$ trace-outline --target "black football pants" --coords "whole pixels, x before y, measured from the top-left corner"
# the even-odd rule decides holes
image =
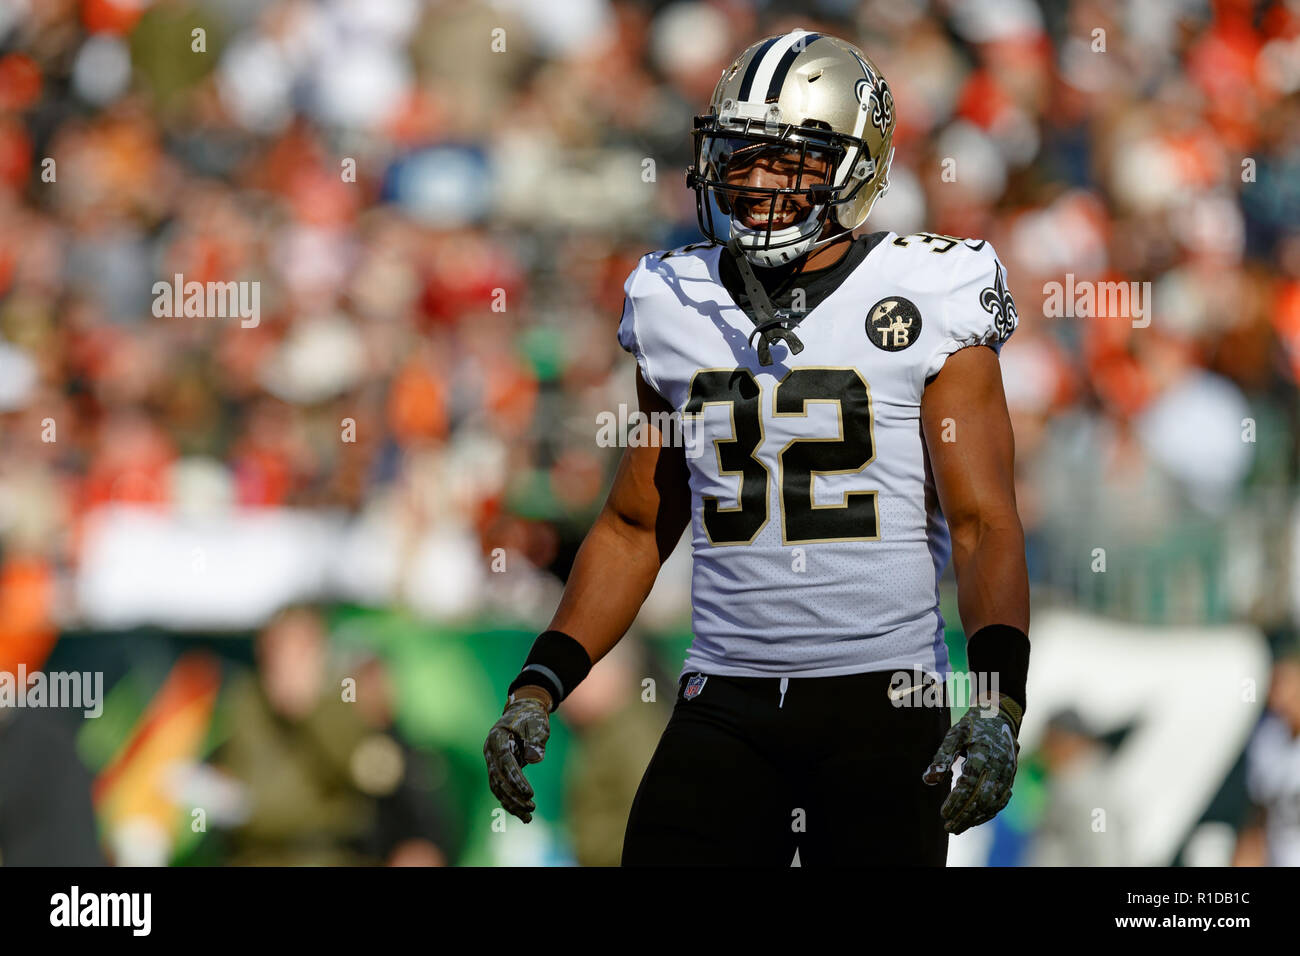
[[[928,786],[921,779],[951,723],[948,707],[896,706],[888,695],[890,671],[831,677],[790,678],[782,700],[779,678],[709,676],[697,697],[684,699],[690,674],[681,676],[673,713],[642,779],[629,816],[622,856],[622,865],[711,865],[778,866],[802,865],[861,866],[944,866],[948,839],[939,811],[950,790],[951,770],[940,785]]]

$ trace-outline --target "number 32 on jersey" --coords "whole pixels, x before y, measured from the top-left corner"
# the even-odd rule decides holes
[[[775,386],[768,400],[751,371],[741,368],[698,370],[692,379],[682,415],[683,422],[696,422],[695,440],[700,441],[699,421],[707,406],[728,406],[731,423],[730,437],[713,438],[718,474],[738,476],[737,505],[724,508],[715,495],[703,496],[703,524],[711,545],[752,544],[769,520],[771,469],[757,456],[765,438],[762,410],[767,399],[777,419],[808,418],[810,403],[832,404],[836,409],[839,434],[791,439],[775,453],[783,544],[879,540],[879,517],[876,490],[846,490],[837,504],[816,504],[813,491],[815,476],[854,474],[869,466],[875,457],[872,399],[868,385],[856,368],[793,367]]]

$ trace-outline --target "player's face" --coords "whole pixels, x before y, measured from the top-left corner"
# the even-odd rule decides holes
[[[830,159],[820,151],[810,149],[801,157],[800,150],[779,146],[751,145],[747,148],[737,150],[721,168],[723,182],[728,186],[770,189],[806,189],[810,186],[827,183],[832,166]],[[766,229],[771,215],[772,229],[788,227],[804,219],[814,204],[807,194],[786,194],[779,196],[748,194],[741,189],[728,197],[735,217],[748,228]],[[773,201],[777,205],[773,213]]]

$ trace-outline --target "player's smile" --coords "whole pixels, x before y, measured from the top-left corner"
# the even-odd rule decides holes
[[[775,152],[769,150],[747,162],[735,162],[727,172],[725,179],[728,185],[766,189],[806,188],[826,181],[830,165],[826,160],[811,154],[801,160],[798,151]],[[737,219],[751,229],[767,229],[774,199],[771,195],[747,196],[741,194],[732,199],[733,211]],[[814,205],[806,194],[794,194],[777,197],[775,214],[771,216],[772,229],[784,228],[803,220]]]
[[[772,206],[770,200],[753,201],[740,199],[734,203],[737,218],[746,226],[756,229],[763,229],[767,227]],[[806,201],[799,203],[784,198],[780,204],[778,213],[771,218],[772,228],[777,229],[787,227],[802,219],[810,207]]]

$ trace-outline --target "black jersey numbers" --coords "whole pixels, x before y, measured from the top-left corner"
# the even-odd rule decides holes
[[[698,371],[693,379],[682,415],[683,419],[698,418],[708,405],[729,405],[731,415],[731,437],[713,440],[720,474],[739,475],[738,506],[724,509],[716,497],[706,496],[703,502],[705,530],[712,544],[739,544],[751,542],[768,521],[769,472],[754,456],[763,439],[763,430],[760,412],[760,390],[752,373],[745,369],[712,369]]]
[[[779,453],[783,522],[784,543],[878,539],[877,492],[868,490],[844,491],[840,504],[816,505],[813,492],[814,476],[858,473],[875,458],[872,404],[869,389],[856,368],[801,368],[792,370],[776,387],[775,412],[777,416],[807,416],[809,403],[827,403],[837,406],[838,437],[793,439]]]
[[[906,247],[915,242],[920,242],[930,247],[931,252],[939,254],[948,252],[958,244],[962,244],[973,251],[979,251],[985,245],[986,240],[974,240],[934,233],[922,232],[898,237],[893,240],[893,246]]]
[[[773,398],[774,414],[779,417],[808,417],[810,403],[835,405],[838,428],[835,436],[792,439],[778,452],[778,463],[783,544],[797,544],[828,541],[873,540],[880,538],[876,491],[846,490],[838,504],[816,504],[813,491],[815,476],[858,473],[875,459],[872,403],[869,388],[855,368],[794,368],[777,384]],[[697,419],[708,405],[729,405],[731,428],[729,437],[712,439],[720,474],[739,476],[736,506],[723,508],[715,496],[703,497],[703,520],[707,537],[714,546],[751,543],[769,520],[769,471],[755,456],[764,438],[761,391],[751,371],[744,369],[700,370],[692,380],[682,418]]]
[[[922,232],[896,238],[893,242],[894,246],[907,247],[910,243],[918,241],[930,246],[932,252],[941,254],[949,251],[964,240],[960,237],[955,237],[942,234]]]

